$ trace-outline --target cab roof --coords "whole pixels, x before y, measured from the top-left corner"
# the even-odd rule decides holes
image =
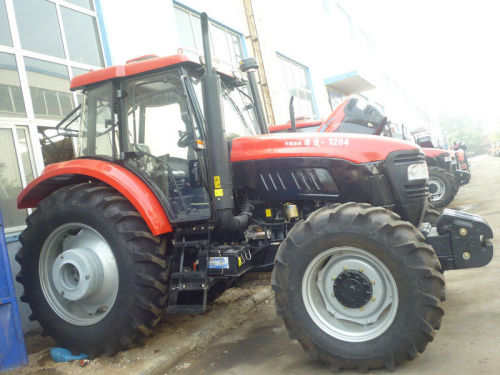
[[[152,71],[171,66],[182,64],[195,66],[199,66],[201,65],[183,54],[164,57],[157,57],[145,56],[142,58],[131,60],[125,65],[117,65],[89,72],[75,77],[71,80],[70,89],[75,90],[92,84],[117,78],[122,78],[131,76],[145,72]]]

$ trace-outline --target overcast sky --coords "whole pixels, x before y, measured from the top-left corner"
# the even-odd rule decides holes
[[[463,114],[482,119],[489,130],[500,129],[500,1],[490,0],[454,0],[421,0],[417,1],[397,0],[347,0],[340,3],[349,12],[353,19],[374,41],[383,63],[382,68],[411,95],[426,108],[437,113]]]

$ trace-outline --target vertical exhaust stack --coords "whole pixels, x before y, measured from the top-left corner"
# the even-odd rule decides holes
[[[259,67],[256,59],[252,57],[244,59],[240,63],[240,70],[247,73],[248,81],[250,88],[252,96],[253,104],[259,128],[262,134],[269,134],[267,123],[265,119],[263,106],[260,95],[256,77],[256,73]]]
[[[248,204],[242,208],[243,212],[237,216],[233,215],[234,202],[233,199],[233,187],[232,176],[230,168],[227,143],[224,124],[222,100],[222,92],[220,78],[213,68],[210,45],[208,23],[208,17],[206,13],[201,13],[202,38],[205,58],[205,70],[202,80],[202,90],[206,125],[207,151],[209,171],[209,180],[210,192],[219,224],[225,229],[232,231],[242,230],[247,226],[251,213],[252,206]]]

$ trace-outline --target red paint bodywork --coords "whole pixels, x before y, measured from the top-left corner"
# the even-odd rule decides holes
[[[313,121],[297,121],[296,124],[296,128],[300,129],[301,128],[305,128],[322,125],[320,124],[324,123],[320,120],[317,120]],[[291,124],[292,123],[288,122],[286,124],[272,125],[268,126],[270,134],[271,133],[288,130],[291,129]]]
[[[280,133],[274,134],[236,138],[232,141],[231,154],[231,162],[292,157],[318,157],[337,158],[347,160],[357,164],[384,160],[389,153],[398,150],[413,150],[419,148],[408,142],[395,139],[375,136],[343,133]]]
[[[326,132],[331,133],[336,132],[345,117],[344,108],[348,104],[348,99],[347,99],[333,111],[331,115],[325,120],[323,126],[317,132]]]
[[[157,198],[147,185],[133,173],[116,164],[100,160],[88,159],[77,159],[69,161],[53,164],[46,167],[40,176],[31,182],[21,193],[18,198],[17,203],[19,209],[34,207],[42,200],[56,190],[76,182],[82,182],[82,178],[94,179],[99,180],[113,187],[127,198],[139,212],[147,224],[153,235],[157,235],[170,232],[173,230],[164,210]],[[58,176],[76,176],[72,179],[66,179],[59,182],[54,178]]]
[[[94,83],[110,80],[116,78],[122,78],[145,72],[151,71],[183,63],[198,65],[200,65],[184,55],[175,55],[171,56],[154,58],[132,62],[124,65],[118,65],[93,71],[74,77],[71,81],[70,87],[72,91]]]
[[[422,150],[427,157],[431,157],[434,158],[444,153],[449,154],[449,152],[445,150],[441,149],[433,148],[422,148]]]

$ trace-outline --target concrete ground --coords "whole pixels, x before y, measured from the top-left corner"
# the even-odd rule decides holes
[[[484,268],[446,272],[447,292],[447,300],[444,305],[445,313],[441,328],[438,332],[434,341],[428,345],[427,350],[413,361],[404,363],[395,370],[400,374],[465,374],[469,375],[482,374],[500,374],[500,254],[500,162],[500,158],[482,156],[472,159],[472,181],[461,189],[450,207],[484,216],[496,233],[494,243],[497,252],[489,265]],[[296,341],[290,341],[281,320],[275,315],[273,305],[269,304],[248,314],[249,319],[226,335],[219,338],[208,348],[198,350],[190,354],[167,374],[175,375],[217,374],[221,375],[306,374],[332,374],[320,363],[309,359]],[[382,374],[386,371],[372,371],[373,374]],[[343,371],[342,373],[357,373],[352,371]]]

